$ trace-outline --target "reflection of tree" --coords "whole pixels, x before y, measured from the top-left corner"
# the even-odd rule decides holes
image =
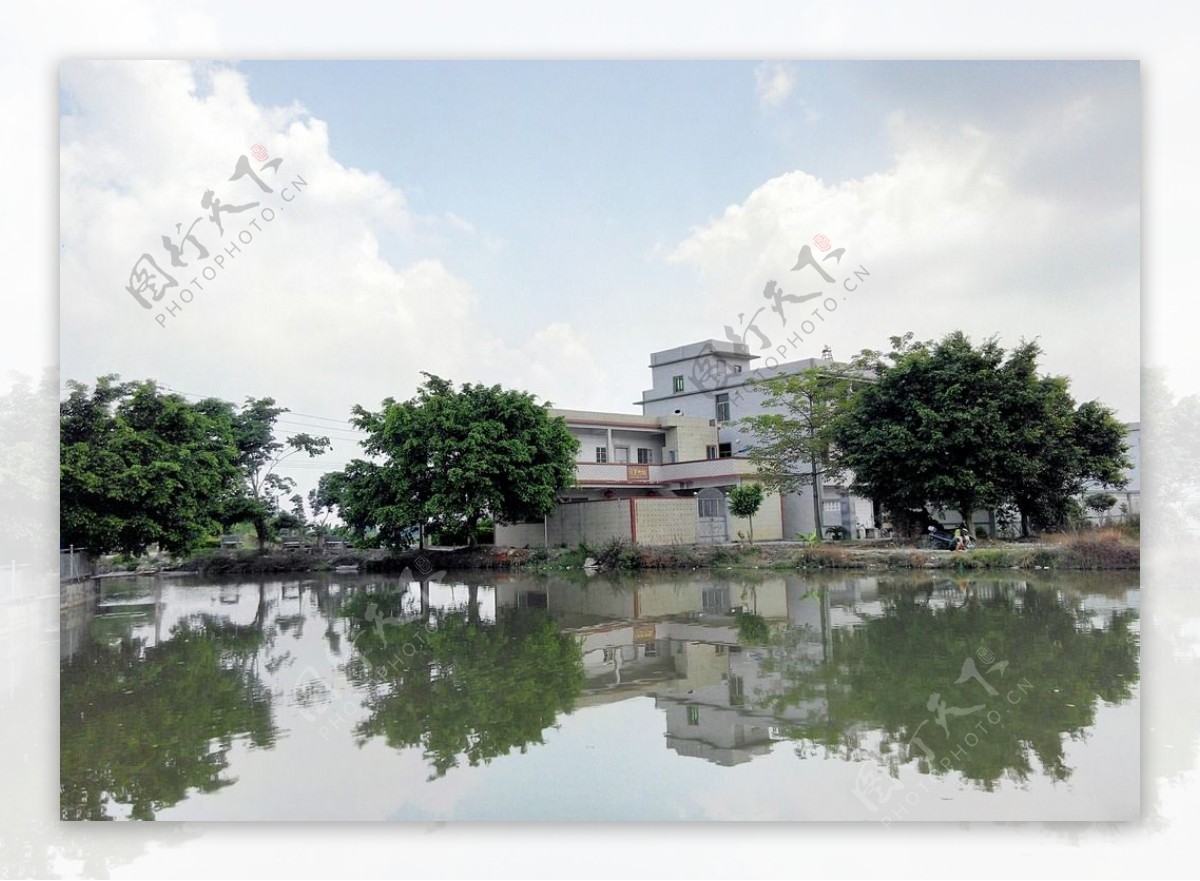
[[[92,644],[63,667],[61,678],[61,732],[60,805],[62,819],[112,819],[112,803],[130,806],[132,819],[154,819],[157,812],[184,799],[189,791],[212,792],[234,781],[221,776],[228,764],[227,755],[236,737],[247,736],[254,746],[270,747],[276,736],[269,693],[252,669],[262,637],[261,628],[229,626],[207,618],[177,626],[169,640],[145,649],[140,641],[126,638],[115,646]]]
[[[859,747],[856,732],[879,728],[885,733],[881,749],[891,766],[913,757],[927,773],[953,770],[989,790],[1004,775],[1023,782],[1032,773],[1034,756],[1053,780],[1064,780],[1071,774],[1064,757],[1064,737],[1081,738],[1093,723],[1098,702],[1120,703],[1128,699],[1138,678],[1138,639],[1130,626],[1136,614],[1129,610],[1107,612],[1105,628],[1092,628],[1085,612],[1062,605],[1054,591],[1028,587],[1020,592],[1005,588],[985,597],[970,595],[962,605],[934,608],[922,593],[896,592],[886,603],[884,616],[865,621],[860,628],[835,630],[831,664],[822,664],[788,646],[788,633],[774,643],[766,668],[781,675],[785,686],[767,702],[777,714],[810,700],[823,699],[829,708],[820,720],[792,728],[791,735],[852,757]],[[963,710],[983,706],[972,714],[945,717],[949,735],[940,728],[930,702],[935,694],[949,708]],[[963,668],[969,658],[996,693],[991,693]]]
[[[573,636],[559,633],[544,610],[524,608],[503,609],[495,623],[480,622],[472,612],[453,612],[439,616],[436,629],[430,630],[419,621],[387,626],[382,632],[364,628],[355,644],[362,652],[347,668],[350,679],[365,689],[369,716],[355,731],[361,744],[373,736],[383,736],[391,747],[402,748],[420,745],[438,778],[465,757],[472,767],[518,747],[523,753],[529,744],[541,744],[543,731],[554,724],[557,714],[570,712],[583,683],[582,654]]]

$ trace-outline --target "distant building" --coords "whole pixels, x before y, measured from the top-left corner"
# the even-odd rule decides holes
[[[736,485],[755,481],[756,468],[747,457],[754,437],[736,423],[742,418],[764,413],[763,394],[745,385],[750,378],[782,375],[832,363],[828,358],[810,358],[752,371],[751,362],[757,359],[745,344],[708,340],[651,354],[652,388],[642,393],[642,415],[574,410],[551,410],[552,415],[561,416],[580,443],[575,485],[559,495],[559,505],[543,522],[497,526],[495,543],[514,547],[594,544],[615,538],[650,545],[732,541],[750,537],[750,522],[730,516],[725,494]],[[768,492],[752,523],[754,540],[789,540],[815,529],[811,488],[781,497]],[[841,484],[829,483],[819,488],[823,527],[840,526],[853,538],[875,535],[871,501],[851,496]]]

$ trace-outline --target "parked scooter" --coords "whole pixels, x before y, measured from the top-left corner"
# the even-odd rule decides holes
[[[928,548],[943,550],[953,550],[957,549],[968,550],[975,548],[975,540],[967,530],[961,530],[959,538],[940,530],[933,526],[929,526],[926,542]],[[962,544],[961,548],[955,548],[960,540]]]

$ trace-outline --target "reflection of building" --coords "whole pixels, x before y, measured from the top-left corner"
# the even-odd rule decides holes
[[[808,681],[828,659],[835,620],[848,627],[878,607],[875,578],[850,579],[838,588],[817,591],[797,576],[766,577],[754,585],[712,576],[688,576],[666,575],[633,583],[596,578],[580,583],[556,583],[552,589],[529,590],[536,581],[514,578],[497,585],[497,606],[531,604],[530,597],[538,594],[563,629],[577,637],[582,651],[586,686],[576,705],[591,706],[642,696],[652,696],[666,723],[666,745],[677,753],[727,765],[740,764],[768,751],[772,742],[824,723],[829,711],[824,694],[794,694],[791,690],[798,679]],[[736,610],[760,616],[774,635],[770,649],[741,645]]]

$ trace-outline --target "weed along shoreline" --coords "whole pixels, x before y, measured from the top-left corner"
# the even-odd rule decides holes
[[[1051,543],[992,542],[968,551],[932,550],[887,542],[829,542],[818,544],[779,542],[752,544],[640,546],[614,540],[598,547],[582,545],[572,548],[437,547],[396,551],[346,549],[324,557],[279,550],[211,551],[179,561],[160,560],[156,565],[144,560],[126,574],[197,575],[207,576],[299,572],[411,573],[417,580],[451,570],[518,570],[527,571],[604,570],[608,571],[734,569],[816,570],[824,569],[913,570],[1136,570],[1140,568],[1139,542],[1113,532],[1097,530],[1059,537]],[[120,569],[104,575],[122,574]]]

